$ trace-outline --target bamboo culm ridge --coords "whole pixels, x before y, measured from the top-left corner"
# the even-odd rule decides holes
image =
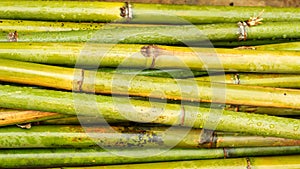
[[[47,87],[83,92],[91,92],[93,93],[125,95],[146,97],[162,99],[181,100],[195,102],[213,102],[237,105],[243,105],[267,107],[287,108],[292,109],[299,109],[300,105],[300,91],[296,90],[276,88],[270,88],[264,87],[227,84],[204,82],[199,82],[189,79],[179,79],[152,77],[130,75],[126,74],[114,74],[103,72],[52,66],[16,61],[0,59],[0,81],[9,82]],[[219,92],[216,96],[215,90],[221,91],[223,90],[227,92],[220,94]]]
[[[1,135],[0,146],[1,149],[38,148],[88,148],[101,146],[107,148],[167,148],[171,147],[182,148],[222,148],[253,147],[269,147],[292,146],[300,146],[300,140],[287,139],[272,137],[252,136],[236,133],[230,133],[214,131],[212,135],[204,141],[201,141],[201,135],[204,130],[196,129],[192,129],[186,132],[186,129],[175,127],[170,130],[169,127],[162,127],[126,126],[103,126],[99,125],[83,127],[78,125],[50,125],[32,126],[31,130],[26,130],[16,127],[10,127],[0,128],[0,137]],[[180,141],[177,139],[179,135],[186,135]]]
[[[251,156],[285,155],[289,155],[298,154],[300,150],[300,146],[290,146],[286,147],[269,147],[247,148],[227,148],[225,154],[223,149],[173,149],[169,150],[159,149],[129,149],[105,151],[101,149],[37,149],[5,150],[1,150],[0,155],[0,168],[19,168],[30,167],[30,168],[51,167],[93,166],[102,165],[142,163],[151,162],[173,161],[196,160],[204,159],[229,158]],[[132,158],[137,156],[138,154],[139,158]]]
[[[255,135],[280,137],[294,139],[299,139],[300,135],[299,120],[279,117],[244,113],[213,109],[201,108],[194,106],[155,102],[151,102],[124,98],[113,98],[108,96],[94,95],[79,93],[73,93],[31,88],[0,85],[0,107],[25,109],[54,112],[64,114],[76,115],[95,116],[118,120],[127,120],[139,122],[147,122],[170,125],[179,125],[197,128],[202,128],[233,132],[243,132]],[[182,105],[184,108],[184,116],[183,111]]]
[[[130,19],[122,18],[120,8],[124,6],[124,3],[112,2],[91,2],[61,1],[57,2],[53,1],[22,1],[15,3],[12,1],[1,1],[0,6],[0,13],[2,13],[1,18],[6,19],[40,20],[53,21],[91,22],[120,22],[141,23],[180,24],[190,23],[195,24],[226,22],[234,22],[234,23],[254,17],[263,10],[265,11],[263,15],[264,21],[300,21],[299,9],[297,8],[252,7],[232,7],[210,6],[173,5],[151,4],[147,4],[133,3],[131,8],[133,16]],[[46,10],[41,9],[40,5],[48,9]]]

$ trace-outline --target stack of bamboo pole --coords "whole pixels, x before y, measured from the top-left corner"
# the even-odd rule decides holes
[[[264,168],[299,168],[300,142],[300,55],[299,8],[187,6],[183,5],[134,4],[110,2],[44,1],[0,1],[0,8],[0,40],[0,168],[115,168]],[[239,27],[237,23],[258,15],[263,10],[264,23],[260,25]],[[239,41],[239,28],[247,32],[246,39]]]

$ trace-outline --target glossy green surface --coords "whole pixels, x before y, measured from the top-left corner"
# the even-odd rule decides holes
[[[212,47],[211,43],[222,41],[223,42],[233,41],[234,42],[238,42],[238,34],[237,36],[238,27],[236,23],[224,23],[220,24],[198,25],[131,25],[109,24],[102,27],[102,29],[96,30],[63,31],[57,32],[26,32],[18,31],[19,36],[18,41],[21,42],[87,42],[108,43],[117,44],[115,43],[130,44],[151,44],[174,45],[201,46],[205,46]],[[247,41],[274,40],[274,44],[278,39],[285,39],[288,41],[290,38],[295,39],[300,39],[299,26],[299,22],[268,22],[261,25],[248,28],[248,34]],[[0,32],[0,42],[6,42],[7,38],[8,32]]]
[[[157,52],[160,53],[157,57],[153,68],[168,70],[177,68],[186,69],[187,75],[190,70],[204,71],[239,72],[283,73],[299,73],[300,67],[300,53],[293,51],[265,51],[247,50],[199,48],[176,47],[168,46],[158,46]],[[88,44],[78,43],[0,43],[0,57],[3,58],[23,61],[62,65],[66,65],[87,68],[109,67],[122,68],[135,68],[141,70],[151,68],[152,57],[146,57],[141,53],[141,49],[146,45],[124,44],[119,44],[115,45],[87,43]],[[270,62],[270,60],[276,60],[276,62]],[[194,71],[189,74],[193,75]]]

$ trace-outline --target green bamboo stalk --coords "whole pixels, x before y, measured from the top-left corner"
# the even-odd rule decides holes
[[[172,69],[176,68],[205,71],[230,71],[246,72],[291,73],[299,73],[299,69],[300,53],[289,51],[266,51],[223,49],[191,48],[181,47],[158,46],[152,48],[157,54],[155,64],[151,67],[158,69]],[[148,57],[142,50],[148,45],[136,45],[120,44],[111,46],[107,44],[94,44],[60,43],[1,43],[0,56],[2,58],[17,60],[59,65],[81,66],[85,68],[92,67],[116,67],[120,68],[125,67],[144,69],[150,68],[153,60],[152,56]],[[109,51],[105,54],[100,54],[104,51]],[[276,62],[270,62],[270,60],[276,60]],[[200,58],[197,54],[202,54]],[[210,61],[210,58],[215,61]]]
[[[215,112],[219,110],[213,110],[205,108],[201,108],[194,106],[173,104],[167,104],[156,102],[151,103],[147,101],[137,100],[125,98],[114,98],[107,96],[83,94],[84,93],[72,93],[39,89],[35,89],[23,87],[16,87],[5,85],[0,85],[0,107],[9,108],[15,108],[54,112],[65,114],[93,116],[103,116],[103,118],[108,118],[118,120],[128,120],[138,122],[147,122],[170,125],[177,125],[188,126],[196,128],[201,128],[214,129],[223,131],[242,132],[255,135],[280,137],[294,139],[300,139],[300,134],[299,119],[294,119],[254,114],[232,112],[230,111],[220,110],[221,114]],[[182,106],[184,106],[184,116],[182,110]],[[216,113],[212,118],[211,115],[213,112]]]
[[[128,75],[120,74],[113,74],[104,72],[86,71],[82,69],[65,68],[22,62],[0,59],[0,81],[34,85],[68,90],[88,92],[94,92],[104,94],[116,94],[164,99],[178,100],[182,100],[194,102],[216,102],[237,105],[242,105],[268,107],[274,107],[292,109],[299,109],[300,105],[298,101],[300,98],[300,91],[298,90],[275,88],[270,87],[248,86],[243,85],[227,84],[204,82],[197,82],[192,79],[177,79]],[[214,90],[225,90],[224,94],[220,95],[215,95]]]
[[[36,21],[16,20],[8,20],[2,19],[0,22],[0,27],[1,31],[8,32],[12,32],[17,30],[19,32],[42,32],[63,31],[84,30],[91,30],[100,29],[105,25],[101,23],[84,23],[64,22],[54,22]]]
[[[27,167],[31,168],[48,167],[65,167],[103,165],[110,165],[134,163],[159,162],[176,161],[192,160],[209,159],[224,158],[224,149],[187,149],[175,149],[171,150],[157,149],[147,149],[137,150],[133,149],[129,150],[110,150],[110,152],[106,152],[102,150],[96,149],[25,149],[23,150],[2,150],[0,154],[0,168],[22,168]],[[291,155],[299,153],[299,145],[294,147],[286,147],[244,148],[230,149],[226,155],[230,155],[228,157],[240,157],[240,155],[255,156],[282,155]],[[239,152],[237,153],[233,153],[231,156],[231,152]],[[138,155],[141,158],[137,158]]]
[[[131,25],[109,24],[104,26],[103,29],[97,30],[64,31],[58,32],[26,32],[18,31],[19,36],[18,41],[21,42],[87,42],[107,43],[138,44],[150,44],[173,45],[204,46],[212,47],[210,40],[214,45],[214,42],[238,42],[238,37],[237,33],[238,29],[238,25],[231,23],[226,23],[222,24],[196,25]],[[278,40],[285,39],[289,42],[289,39],[300,39],[300,34],[297,30],[299,29],[299,22],[269,22],[259,26],[247,28],[248,32],[247,41],[274,40],[274,44]],[[7,32],[0,32],[0,41],[7,41]]]
[[[208,76],[196,77],[196,80],[200,82],[206,81],[208,82],[221,83],[234,84],[238,83],[242,85],[264,86],[268,87],[289,88],[300,88],[300,75],[290,74],[251,74],[240,73],[236,74],[230,74],[222,75]]]
[[[133,3],[133,19],[129,22],[136,23],[164,23],[175,24],[189,22],[195,24],[203,23],[232,22],[237,22],[241,20],[246,20],[253,16],[257,16],[260,11],[265,10],[263,17],[265,21],[300,21],[299,8],[293,8],[255,7],[232,7],[210,6],[199,6],[177,5],[145,4]],[[112,22],[116,21],[121,22],[128,21],[120,16],[120,7],[124,7],[124,3],[112,2],[87,2],[61,1],[57,2],[53,1],[21,1],[17,3],[10,1],[1,1],[0,6],[0,13],[2,13],[1,18],[8,19],[44,20],[60,21],[91,22]],[[182,19],[186,20],[186,22],[183,22]],[[183,18],[179,19],[176,17]]]
[[[183,148],[218,148],[231,147],[235,148],[240,147],[261,147],[296,146],[300,146],[300,140],[296,140],[270,137],[253,136],[249,136],[237,133],[235,134],[220,132],[214,132],[208,142],[201,143],[200,140],[202,130],[196,129],[192,129],[188,132],[184,129],[176,127],[171,130],[167,127],[154,127],[132,126],[125,127],[119,126],[101,126],[85,127],[70,125],[58,125],[54,126],[50,125],[43,125],[41,126],[33,126],[29,131],[14,127],[10,127],[0,128],[0,148],[11,148],[9,149],[25,148],[87,148],[99,146],[109,148],[166,148],[170,147]],[[179,141],[177,137],[182,135],[185,136]]]
[[[53,70],[50,66],[42,65],[31,65],[31,63],[21,62],[13,62],[9,60],[5,60],[1,59],[1,68],[3,71],[1,74],[1,79],[5,78],[6,77],[11,77],[10,82],[27,81],[25,82],[29,85],[34,85],[50,87],[49,84],[51,84],[55,88],[70,90],[72,90],[73,86],[73,81],[77,81],[76,80],[75,76],[74,78],[75,70],[70,68],[56,67]],[[12,70],[13,63],[17,68],[18,66],[18,73]],[[32,68],[28,69],[26,69],[30,67]],[[80,80],[82,79],[78,79],[78,81]]]
[[[138,169],[142,168],[147,169],[162,169],[160,168],[169,169],[189,169],[193,168],[202,169],[225,169],[223,168],[240,169],[250,168],[261,169],[267,168],[270,169],[292,169],[299,168],[300,164],[299,160],[300,156],[298,155],[294,155],[290,156],[284,156],[262,157],[239,158],[231,159],[222,159],[204,160],[190,161],[168,162],[151,163],[143,164],[134,164],[120,165],[104,166],[84,167],[80,167],[80,169],[127,169],[127,168],[134,169]],[[75,167],[67,167],[64,169],[79,169]]]
[[[20,124],[25,123],[42,121],[46,120],[55,119],[65,117],[67,116],[56,113],[44,112],[34,111],[30,111],[14,110],[8,109],[6,110],[1,110],[0,113],[0,126],[4,126],[16,124]]]

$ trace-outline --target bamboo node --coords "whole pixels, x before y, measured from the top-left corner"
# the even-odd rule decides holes
[[[214,136],[214,130],[205,129],[203,128],[200,134],[199,145],[206,144],[210,145],[210,148],[213,144]]]
[[[185,118],[185,109],[183,105],[181,105],[181,120],[180,125],[183,126],[184,126]]]
[[[223,148],[224,158],[228,158],[229,156],[228,152],[226,148]]]
[[[8,35],[8,41],[11,42],[17,42],[18,40],[18,32],[16,31],[12,32],[11,31]]]
[[[146,45],[148,46],[144,46],[141,48],[141,52],[144,57],[150,57],[152,58],[152,62],[150,68],[151,69],[153,69],[155,67],[155,63],[157,58],[161,53],[161,51],[162,49],[157,46],[153,45]]]
[[[247,169],[251,169],[251,163],[249,158],[248,157],[246,158],[247,164]]]
[[[239,74],[235,74],[233,78],[232,79],[234,84],[240,84],[240,75]]]
[[[80,77],[75,78],[74,81],[73,86],[73,90],[80,92],[82,92],[82,87],[84,80],[85,73],[84,69],[79,69],[80,73],[79,71],[80,74],[77,75]]]
[[[237,23],[237,24],[239,28],[238,32],[239,36],[238,38],[240,42],[242,40],[246,41],[247,39],[247,27],[255,26],[263,23],[261,21],[264,19],[262,18],[261,17],[262,13],[263,15],[264,10],[262,10],[259,14],[258,16],[254,17],[250,17],[250,19],[246,21],[241,21]]]
[[[120,16],[127,19],[127,21],[130,21],[133,17],[133,11],[132,6],[129,2],[125,2],[125,5],[124,6],[120,8]]]
[[[247,31],[246,26],[247,28],[247,23],[244,21],[239,21],[241,22],[237,22],[239,23],[237,24],[239,28],[238,32],[239,36],[238,38],[240,42],[242,40],[246,41],[247,37]]]

